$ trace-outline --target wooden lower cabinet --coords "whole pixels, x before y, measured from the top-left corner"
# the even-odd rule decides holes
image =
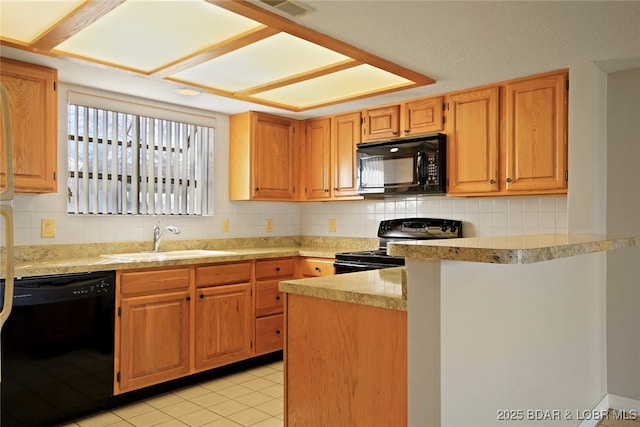
[[[251,299],[251,283],[233,285],[215,286],[197,289],[196,305],[195,338],[195,368],[198,370],[211,368],[224,365],[251,356],[252,332],[251,326],[253,319]]]
[[[335,269],[334,265],[335,259],[331,258],[300,257],[299,260],[299,266],[300,276],[304,278],[311,277],[317,277],[331,275],[335,275]]]
[[[283,346],[282,322],[283,304],[283,294],[278,289],[279,281],[294,278],[295,270],[295,258],[281,258],[283,259],[256,260],[256,281],[255,324],[256,346],[255,351],[256,355],[282,350]]]
[[[116,322],[116,375],[115,392],[119,393],[174,379],[188,374],[190,370],[190,331],[191,297],[188,269],[174,269],[170,270],[123,273],[118,276],[121,298],[119,302],[119,315]],[[154,282],[154,278],[158,280],[158,286],[161,290],[150,295],[149,284]]]
[[[285,425],[293,427],[356,426],[407,426],[407,312],[291,294],[287,294],[285,300]]]
[[[283,331],[284,327],[283,320],[283,314],[274,314],[276,315],[264,316],[256,319],[256,354],[264,354],[280,350],[283,348]]]
[[[119,394],[249,358],[254,355],[253,343],[255,318],[252,293],[253,287],[253,261],[225,264],[203,265],[175,268],[162,268],[120,271],[117,275],[117,306],[115,352],[115,372],[114,393]]]

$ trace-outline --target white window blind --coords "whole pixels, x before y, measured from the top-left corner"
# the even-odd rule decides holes
[[[185,122],[184,112],[180,121],[69,103],[68,109],[68,157],[69,171],[68,192],[69,196],[68,213],[76,214],[208,215],[212,214],[213,156],[214,128]]]

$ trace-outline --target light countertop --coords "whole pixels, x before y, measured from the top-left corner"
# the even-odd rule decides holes
[[[421,260],[431,260],[435,259],[505,264],[526,264],[552,260],[567,257],[611,250],[624,247],[640,245],[640,235],[605,235],[583,234],[541,234],[539,235],[529,235],[494,237],[483,237],[452,239],[416,241],[388,244],[388,252],[392,255]]]
[[[280,281],[279,290],[288,293],[372,306],[406,311],[407,307],[406,288],[406,276],[404,266],[385,269],[303,279]]]

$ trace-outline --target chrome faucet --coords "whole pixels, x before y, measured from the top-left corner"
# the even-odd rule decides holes
[[[159,225],[162,220],[158,220],[154,227],[153,232],[153,252],[160,252],[159,245],[161,240],[166,231],[169,231],[175,234],[180,234],[180,230],[174,226],[168,226],[161,230]]]

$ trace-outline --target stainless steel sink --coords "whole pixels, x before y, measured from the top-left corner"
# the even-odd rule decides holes
[[[152,252],[154,251],[113,254],[102,254],[101,257],[116,259],[127,261],[158,261],[178,259],[186,259],[193,258],[232,255],[234,252],[213,250],[203,250],[196,249],[192,250],[184,250],[164,251]]]

